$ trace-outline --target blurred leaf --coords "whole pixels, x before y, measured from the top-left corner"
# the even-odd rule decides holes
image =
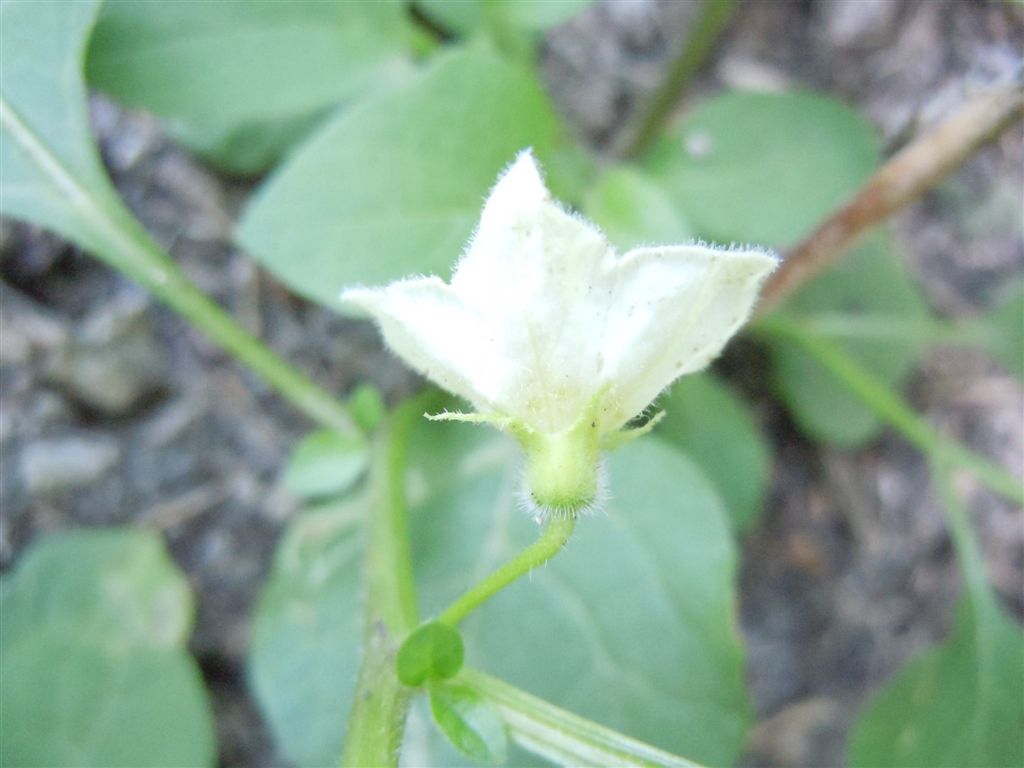
[[[379,390],[371,384],[363,383],[358,385],[348,398],[348,406],[353,418],[364,432],[368,433],[372,432],[386,414],[386,406]]]
[[[87,0],[74,3],[3,2],[0,6],[0,168],[0,212],[47,227],[95,252],[109,251],[111,242],[119,238],[119,233],[110,229],[109,218],[120,215],[121,204],[98,160],[88,125],[88,114],[81,71],[85,45],[100,4]]]
[[[448,274],[476,224],[483,199],[499,173],[522,148],[532,145],[542,159],[553,144],[557,123],[545,97],[534,77],[483,51],[458,51],[445,55],[413,85],[385,92],[332,119],[307,142],[255,196],[237,233],[240,243],[283,281],[302,294],[339,310],[341,288],[356,283],[381,284],[415,273]]]
[[[894,254],[888,237],[881,233],[872,236],[828,271],[813,281],[787,302],[780,312],[813,323],[816,314],[843,314],[853,317],[878,317],[894,326],[905,323],[913,329],[921,326],[928,316],[922,297]],[[778,339],[771,342],[775,382],[781,396],[802,428],[812,437],[850,447],[860,445],[874,437],[883,426],[877,416],[839,380],[815,359],[791,342]],[[920,335],[909,333],[885,338],[870,337],[837,339],[843,350],[887,385],[899,388],[913,368],[923,343]]]
[[[12,577],[6,577],[0,605],[3,617],[0,654],[0,765],[148,766],[214,765],[216,755],[212,718],[197,665],[184,649],[193,607],[185,579],[173,566],[156,535],[137,531],[106,531],[59,534],[44,539],[25,554]]]
[[[672,387],[668,394],[658,401],[658,408],[665,410],[665,416],[655,429],[657,433],[682,449],[716,486],[735,529],[743,532],[755,523],[762,509],[764,493],[769,479],[771,458],[769,448],[747,404],[723,383],[710,374],[698,374],[682,378]]]
[[[982,320],[981,333],[985,346],[994,357],[1012,373],[1024,381],[1024,282],[1019,277],[1014,280],[996,308]]]
[[[90,48],[87,65],[89,82],[130,107],[150,110],[166,120],[171,134],[231,172],[250,174],[266,169],[331,107],[375,85],[410,74],[411,29],[402,0],[347,3],[294,0],[286,3],[241,1],[152,3],[147,0],[118,0],[104,5]]]
[[[613,244],[622,252],[639,245],[678,244],[692,239],[694,233],[669,199],[664,189],[641,173],[631,168],[622,166],[608,171],[588,193],[582,209],[605,233]]]
[[[735,549],[720,500],[695,467],[661,440],[647,437],[609,456],[612,499],[606,514],[582,521],[565,552],[490,601],[461,626],[469,661],[559,705],[663,748],[712,764],[728,764],[739,754],[750,718],[734,612]],[[251,659],[257,696],[288,757],[303,765],[321,765],[335,760],[341,745],[337,713],[347,711],[355,678],[359,626],[358,543],[352,512],[336,507],[337,523],[323,513],[294,522],[283,544],[257,618]],[[418,590],[426,616],[437,613],[468,586],[538,536],[537,526],[515,508],[520,462],[512,443],[476,426],[429,423],[417,428],[410,448],[409,493],[413,506],[410,522]]]
[[[190,632],[193,607],[187,582],[166,554],[160,539],[150,534],[106,531],[69,533],[42,538],[19,563],[13,585],[3,596],[3,620],[0,624],[0,640],[5,646],[15,644],[27,632],[47,632],[111,646],[121,650],[144,648],[167,650],[184,647]]]
[[[364,439],[356,435],[343,435],[331,430],[318,430],[305,437],[291,455],[284,471],[283,484],[290,492],[303,497],[316,497],[342,493],[352,487],[365,471],[368,465],[368,449]]]
[[[431,687],[429,694],[432,714],[435,722],[454,747],[471,760],[491,764],[505,763],[508,750],[508,738],[504,722],[499,712],[471,689],[458,683],[445,683]]]
[[[645,161],[652,174],[666,185],[673,199],[701,236],[724,242],[739,241],[781,247],[796,242],[833,209],[845,201],[868,177],[879,160],[874,130],[868,122],[836,99],[809,93],[774,94],[735,92],[716,97],[693,111],[653,149]]]
[[[414,687],[432,680],[441,680],[453,677],[462,667],[464,656],[464,645],[458,630],[441,622],[431,621],[415,629],[403,643],[399,649],[397,657],[398,677],[403,684]]]
[[[336,763],[342,745],[344,721],[350,706],[358,669],[362,631],[361,592],[362,546],[361,521],[366,512],[367,499],[352,499],[307,511],[289,525],[276,553],[271,573],[254,615],[249,661],[252,688],[279,747],[290,761],[302,766],[321,766]]]
[[[593,0],[533,0],[526,2],[519,0],[416,0],[416,4],[431,19],[448,31],[465,36],[487,26],[509,26],[524,30],[542,31],[565,22],[583,10]]]
[[[1021,632],[992,599],[979,599],[975,595],[960,602],[954,634],[940,646],[927,652],[904,667],[868,705],[853,729],[849,750],[849,765],[866,768],[930,766],[936,768],[985,768],[1024,765],[1024,739],[1020,738],[1024,714],[1024,657]]]

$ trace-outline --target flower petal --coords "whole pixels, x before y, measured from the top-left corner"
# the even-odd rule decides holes
[[[759,249],[721,250],[699,245],[632,249],[615,267],[613,307],[604,333],[602,381],[609,387],[608,409],[602,418],[602,429],[614,429],[642,411],[660,392],[679,376],[700,370],[718,355],[728,340],[747,319],[755,303],[762,280],[778,266],[776,257]]]
[[[572,426],[598,389],[596,361],[601,340],[595,333],[595,320],[601,327],[606,301],[594,293],[602,275],[614,265],[614,254],[601,232],[581,218],[569,214],[550,198],[531,154],[524,151],[501,178],[488,198],[478,229],[452,279],[452,287],[467,306],[471,306],[482,316],[499,318],[501,346],[505,358],[519,362],[498,405],[500,410],[541,432],[557,432]]]
[[[507,363],[498,351],[488,322],[464,305],[456,293],[438,277],[401,280],[379,289],[350,288],[343,293],[342,299],[369,312],[378,324],[386,341],[396,354],[417,371],[442,387],[464,398],[485,414],[495,409],[493,397],[502,390]]]

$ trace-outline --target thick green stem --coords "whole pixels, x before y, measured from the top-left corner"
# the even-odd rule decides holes
[[[943,436],[909,406],[894,392],[832,342],[804,329],[798,321],[778,313],[759,320],[756,327],[758,331],[786,338],[796,343],[830,371],[880,418],[898,431],[912,444],[928,456],[941,455],[944,461],[951,462],[970,470],[987,486],[1015,503],[1024,504],[1024,487],[1019,480],[984,457],[955,441]]]
[[[395,658],[401,640],[418,622],[406,517],[405,490],[406,449],[411,421],[423,409],[414,401],[402,407],[380,427],[375,438],[371,477],[373,497],[366,529],[366,593],[362,660],[353,704],[349,717],[345,745],[341,760],[341,766],[397,766],[411,690],[402,685],[397,678]]]
[[[136,281],[202,331],[219,346],[261,376],[281,395],[317,423],[345,434],[356,434],[358,429],[344,405],[248,333],[222,309],[195,286],[130,215],[125,212],[104,222],[107,232],[105,247],[98,255]]]
[[[454,626],[496,593],[533,569],[545,563],[561,550],[569,538],[574,528],[575,520],[573,516],[552,518],[546,525],[540,538],[467,591],[439,615],[438,620]]]
[[[735,0],[704,0],[697,17],[692,24],[691,31],[661,85],[650,99],[632,134],[632,138],[623,153],[626,157],[637,157],[647,150],[662,130],[667,118],[680,100],[681,95],[702,63],[710,53],[721,31],[731,16]]]

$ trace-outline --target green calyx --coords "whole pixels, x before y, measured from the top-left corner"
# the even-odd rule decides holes
[[[543,512],[574,516],[591,506],[597,499],[599,490],[598,469],[600,457],[601,437],[596,420],[582,419],[572,428],[558,433],[546,434],[518,429],[513,433],[519,440],[525,452],[527,489],[533,502]]]

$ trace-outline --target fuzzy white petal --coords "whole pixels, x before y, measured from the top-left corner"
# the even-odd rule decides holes
[[[777,266],[776,258],[758,249],[736,250],[715,249],[700,245],[633,249],[615,265],[614,297],[603,340],[604,369],[601,373],[609,388],[608,423],[620,425],[642,411],[660,392],[679,376],[704,369],[720,352],[728,340],[748,318],[764,278]]]
[[[452,278],[452,288],[481,315],[502,318],[501,343],[506,358],[516,361],[498,405],[506,413],[539,431],[554,432],[571,426],[599,388],[597,361],[600,339],[593,335],[595,307],[604,306],[592,293],[602,273],[611,267],[614,258],[602,233],[581,218],[569,214],[550,198],[531,154],[525,151],[499,180],[488,199],[478,229]]]
[[[433,277],[403,280],[379,289],[356,288],[345,291],[341,299],[369,312],[378,324],[388,345],[413,368],[442,387],[466,399],[482,412],[494,411],[493,395],[501,390],[506,362],[496,347],[489,322],[464,305],[456,293],[440,279]]]

